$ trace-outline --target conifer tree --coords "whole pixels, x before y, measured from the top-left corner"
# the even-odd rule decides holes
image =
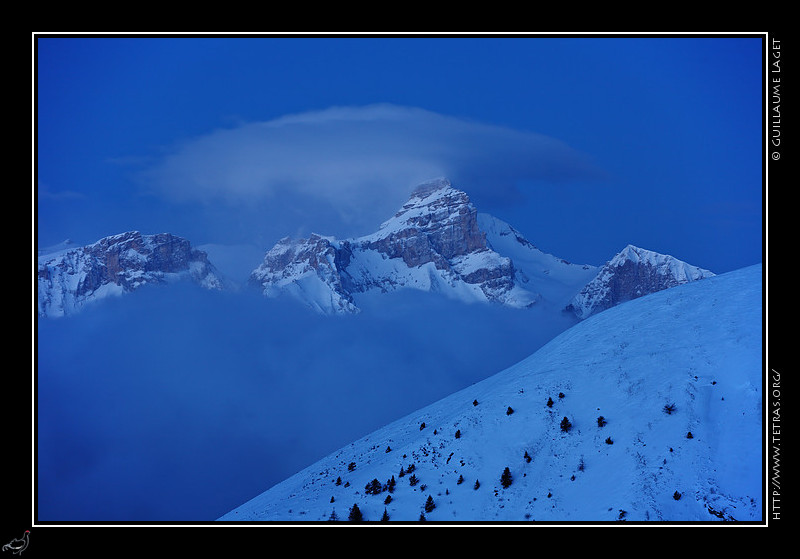
[[[365,486],[365,492],[368,494],[374,494],[376,495],[381,493],[382,489],[381,483],[375,478]]]
[[[501,483],[504,488],[508,488],[512,483],[512,476],[508,467],[505,467],[500,479]]]
[[[351,521],[363,521],[363,516],[357,504],[354,504],[352,508],[350,509],[348,519]]]
[[[431,495],[429,495],[426,501],[424,508],[425,512],[430,513],[435,508],[435,504],[433,500]]]

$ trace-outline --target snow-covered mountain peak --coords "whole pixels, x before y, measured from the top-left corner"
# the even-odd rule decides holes
[[[423,199],[439,191],[452,187],[451,181],[445,177],[438,177],[421,183],[415,187],[411,194],[411,198],[418,198]]]
[[[394,216],[381,224],[377,236],[382,237],[409,228],[432,229],[459,221],[469,226],[468,220],[477,213],[466,193],[453,187],[448,179],[440,178],[422,184],[415,188],[408,200]]]
[[[712,272],[689,264],[671,256],[640,248],[629,244],[602,267],[595,277],[576,296],[566,308],[582,319],[626,301],[682,284],[714,276]]]
[[[291,243],[283,239],[266,254],[264,263],[252,273],[252,281],[260,286],[264,295],[273,296],[283,292],[299,298],[312,307],[325,312],[354,312],[358,310],[354,296],[370,291],[385,292],[405,288],[433,291],[468,302],[490,301],[514,307],[527,307],[537,302],[541,296],[531,286],[523,287],[517,280],[513,260],[492,249],[479,225],[477,210],[464,192],[453,187],[448,179],[435,179],[419,186],[395,215],[381,225],[376,233],[356,238],[341,240],[313,235],[308,239]]]
[[[138,231],[130,231],[103,238],[89,245],[77,247],[66,246],[54,252],[46,252],[38,256],[37,269],[38,315],[42,317],[63,316],[77,311],[87,304],[111,296],[131,292],[146,284],[161,283],[187,278],[209,289],[223,289],[224,282],[208,259],[206,253],[193,248],[188,240],[168,233],[145,235]]]

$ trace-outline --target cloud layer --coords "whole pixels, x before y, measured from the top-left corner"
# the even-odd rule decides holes
[[[365,220],[375,225],[392,213],[416,184],[434,177],[445,176],[472,194],[482,191],[487,197],[512,198],[519,180],[541,180],[555,182],[573,179],[596,178],[600,174],[586,156],[555,139],[541,135],[439,114],[421,109],[384,104],[361,107],[337,107],[281,117],[271,121],[245,124],[231,129],[220,130],[183,142],[147,173],[147,182],[157,193],[175,201],[230,205],[234,206],[284,201],[289,197],[332,209],[344,221]]]

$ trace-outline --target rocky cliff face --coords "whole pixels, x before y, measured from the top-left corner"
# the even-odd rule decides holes
[[[566,308],[579,318],[584,319],[591,315],[630,300],[692,281],[714,276],[712,272],[690,265],[671,256],[665,255],[628,245],[601,269],[595,278],[585,286]]]
[[[224,285],[204,252],[192,248],[188,240],[166,233],[154,235],[142,235],[138,230],[104,238],[91,245],[66,249],[38,256],[37,276],[38,290],[38,316],[63,316],[77,311],[86,304],[110,295],[116,295],[131,292],[146,284],[161,283],[183,278],[189,278],[208,288],[219,289]]]
[[[282,293],[288,293],[306,302],[317,310],[326,313],[351,313],[359,312],[347,287],[353,287],[346,270],[351,254],[348,246],[328,237],[313,234],[307,239],[294,240],[287,237],[282,239],[265,255],[263,263],[253,271],[250,277],[250,283],[261,288],[265,296],[276,296]]]

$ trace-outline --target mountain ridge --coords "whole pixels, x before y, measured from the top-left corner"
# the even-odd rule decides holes
[[[482,522],[637,522],[762,521],[761,495],[761,264],[648,295],[583,320],[519,363],[372,432],[311,465],[217,519],[223,522],[309,522],[346,521],[355,504],[364,521],[379,521],[385,512],[389,521]]]
[[[324,314],[359,313],[357,294],[374,289],[384,292],[400,288],[411,288],[437,292],[469,302],[489,302],[523,309],[544,302],[557,306],[581,319],[627,300],[714,274],[671,257],[629,245],[603,266],[577,265],[541,251],[512,226],[490,215],[478,212],[466,193],[454,187],[447,178],[438,178],[418,185],[394,216],[384,221],[374,233],[355,238],[338,240],[334,237],[313,234],[307,239],[291,240],[284,238],[268,251],[262,264],[251,273],[250,282],[271,298],[285,292]]]
[[[374,233],[347,239],[313,233],[306,239],[281,238],[261,258],[261,263],[251,270],[246,283],[268,297],[289,296],[322,314],[357,314],[361,310],[358,299],[369,292],[383,293],[407,288],[436,293],[466,303],[488,303],[522,309],[543,305],[557,312],[569,312],[580,320],[625,301],[666,288],[713,276],[713,273],[665,255],[628,245],[602,267],[573,263],[540,250],[511,225],[491,215],[479,212],[465,192],[456,188],[444,177],[419,184],[396,214],[384,221]],[[106,296],[128,293],[144,283],[164,283],[181,275],[214,289],[229,289],[235,284],[217,270],[205,252],[192,247],[188,240],[166,233],[147,235],[134,231],[106,237],[82,248],[69,241],[37,252],[38,315],[42,317],[68,315]],[[221,245],[209,245],[216,257],[235,262],[237,258],[227,258]]]

